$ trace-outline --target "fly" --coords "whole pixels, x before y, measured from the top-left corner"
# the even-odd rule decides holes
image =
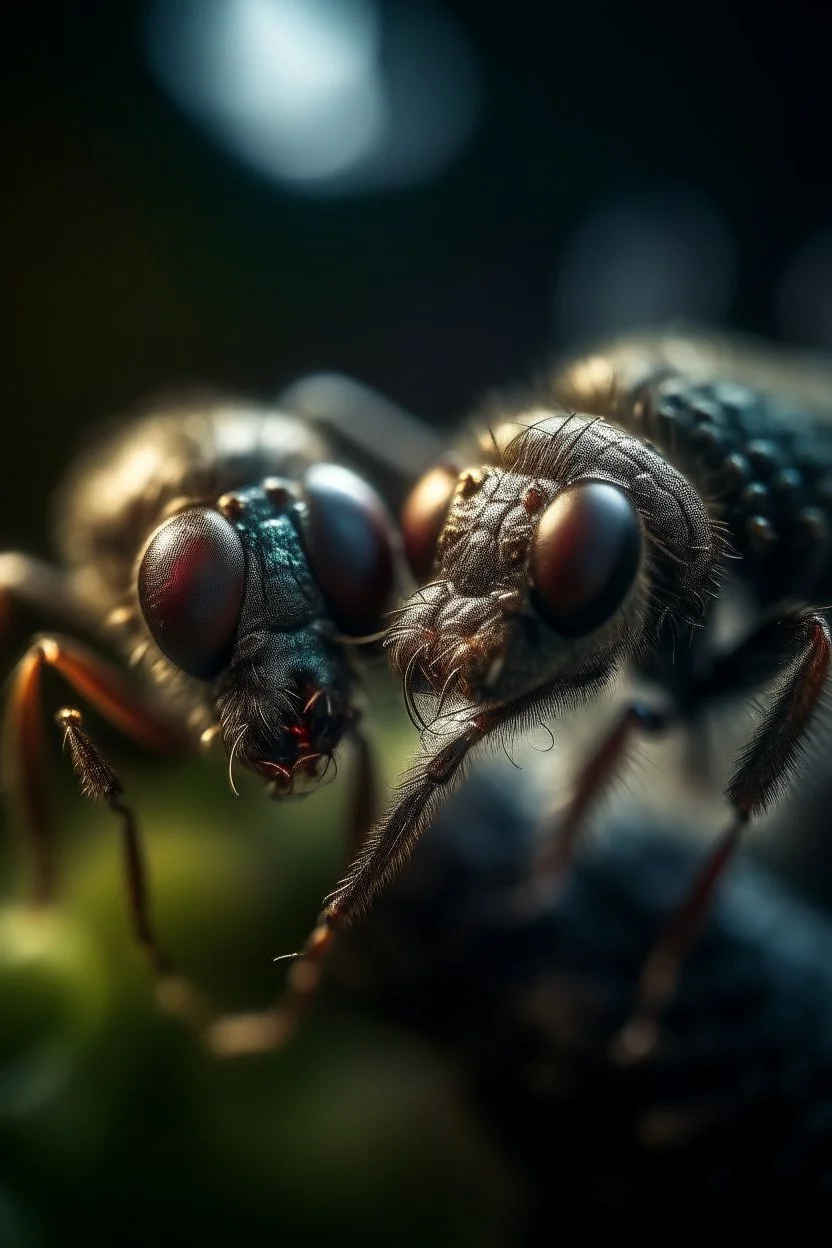
[[[76,695],[140,745],[167,756],[221,741],[233,789],[235,768],[255,772],[274,799],[311,792],[333,771],[335,751],[347,739],[358,755],[351,851],[361,842],[372,783],[372,761],[361,727],[357,646],[378,633],[402,575],[401,538],[379,493],[360,475],[336,461],[348,452],[371,464],[391,497],[432,443],[407,417],[367,390],[339,377],[314,376],[298,382],[275,408],[216,399],[159,408],[109,433],[70,470],[57,501],[57,537],[62,561],[56,566],[13,552],[0,556],[0,601],[64,617],[72,632],[36,636],[12,673],[6,725],[8,780],[20,802],[33,858],[35,903],[49,902],[55,890],[51,820],[45,785],[41,679],[46,667],[59,672]],[[153,929],[136,819],[118,778],[87,733],[79,708],[62,709],[56,717],[84,794],[109,806],[120,819],[133,927],[158,977],[161,1000],[193,1019],[205,1012],[194,990],[176,974]],[[267,1043],[277,1025],[269,1014],[246,1030],[247,1048]],[[129,672],[77,638],[80,632],[120,650]],[[217,1020],[209,1034],[220,1051],[237,1031],[230,1020]]]
[[[635,670],[650,677],[657,697],[629,701],[577,777],[574,793],[556,829],[547,828],[535,874],[541,888],[557,880],[568,865],[591,806],[608,787],[637,735],[652,735],[729,695],[760,696],[763,706],[756,728],[735,763],[725,796],[732,812],[725,828],[648,959],[638,987],[633,1018],[614,1046],[623,1060],[648,1053],[656,1040],[658,1016],[673,990],[682,960],[746,825],[785,791],[803,750],[829,673],[831,642],[825,607],[832,591],[832,375],[814,362],[779,360],[774,351],[667,337],[629,340],[557,368],[541,393],[524,403],[493,404],[472,435],[419,481],[403,508],[404,542],[421,587],[394,614],[385,643],[424,747],[328,903],[305,954],[315,975],[336,931],[358,919],[399,870],[422,833],[459,780],[473,749],[488,742],[505,745],[517,733],[603,696],[622,673]],[[712,633],[715,606],[733,581],[742,586],[753,605],[742,637],[728,648],[717,646]]]

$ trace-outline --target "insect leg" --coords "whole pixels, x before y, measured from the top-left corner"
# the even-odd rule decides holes
[[[291,1037],[317,994],[325,961],[330,951],[337,931],[356,917],[397,871],[430,818],[442,787],[451,783],[469,749],[489,731],[484,716],[478,716],[463,732],[449,742],[399,790],[400,799],[365,841],[344,878],[334,892],[288,977],[284,998],[272,1011],[257,1015],[232,1016],[218,1021],[211,1029],[209,1041],[213,1050],[224,1057],[277,1047]]]
[[[125,875],[135,937],[146,952],[155,972],[160,976],[169,973],[171,966],[169,958],[163,953],[152,927],[149,914],[147,882],[139,835],[132,809],[125,800],[123,785],[84,730],[82,714],[75,708],[64,708],[55,715],[55,722],[63,729],[65,746],[70,754],[83,794],[93,801],[106,805],[121,819],[122,828]]]
[[[342,880],[328,898],[322,921],[330,927],[348,925],[366,911],[374,898],[396,876],[439,807],[449,795],[454,785],[461,777],[462,769],[471,749],[495,733],[537,721],[541,713],[553,709],[540,689],[534,689],[520,696],[477,709],[472,713],[460,711],[454,718],[461,730],[450,736],[436,752],[419,757],[406,773],[388,810],[377,823]],[[607,670],[600,668],[587,670],[572,688],[588,695],[604,687],[607,681]]]
[[[21,796],[35,858],[35,902],[48,902],[54,890],[51,826],[43,782],[43,737],[41,711],[41,675],[44,667],[51,666],[100,713],[143,746],[165,753],[181,752],[187,743],[180,729],[142,702],[121,672],[71,638],[51,636],[38,639],[16,667],[9,705],[12,783]],[[202,1025],[209,1013],[196,990],[174,970],[173,964],[160,945],[151,922],[147,882],[138,829],[132,807],[126,802],[121,782],[85,732],[79,710],[65,707],[56,716],[84,795],[108,806],[121,821],[125,877],[133,929],[156,977],[158,1002],[169,1012],[184,1018],[192,1025]]]
[[[298,958],[290,971],[284,997],[273,1007],[262,1011],[218,1016],[205,1028],[205,1039],[210,1050],[218,1057],[235,1057],[271,1051],[281,1048],[294,1036],[306,1012],[316,997],[320,982],[322,964],[331,947],[334,929],[323,920],[314,930],[301,953],[289,956]]]
[[[757,636],[756,643],[763,652],[780,644],[789,656],[783,670],[784,682],[765,713],[754,735],[739,757],[737,767],[726,791],[726,796],[738,810],[754,815],[767,809],[787,785],[807,738],[807,731],[821,695],[829,672],[832,649],[829,626],[822,615],[809,609],[792,609]],[[752,662],[754,651],[746,659]]]
[[[559,817],[556,829],[547,835],[544,830],[542,846],[533,869],[534,889],[560,878],[571,864],[579,837],[586,826],[587,817],[592,806],[601,797],[623,761],[633,736],[639,732],[652,735],[666,729],[672,718],[671,711],[661,711],[640,701],[634,701],[625,706],[612,728],[584,765],[578,777],[572,797]]]
[[[371,743],[364,732],[355,727],[352,734],[356,752],[356,773],[352,783],[348,819],[347,841],[348,863],[354,860],[364,842],[374,822],[378,812],[377,793],[377,778],[374,753]]]
[[[634,1016],[615,1040],[613,1051],[625,1060],[633,1060],[650,1052],[656,1040],[659,1014],[675,990],[683,959],[708,912],[719,879],[734,854],[743,829],[752,817],[766,810],[784,788],[806,742],[808,729],[829,673],[832,648],[829,627],[822,615],[807,608],[794,608],[764,623],[735,651],[734,662],[753,669],[769,662],[772,652],[786,654],[781,686],[769,703],[750,742],[741,753],[725,793],[736,814],[706,860],[646,962],[638,981]]]
[[[320,982],[320,968],[332,941],[332,929],[323,921],[314,931],[289,974],[285,997],[269,1010],[224,1015],[213,1019],[205,1031],[208,1045],[217,1056],[230,1057],[278,1049],[290,1040],[316,996]],[[356,748],[356,770],[350,802],[347,835],[349,861],[353,861],[367,837],[376,813],[376,772],[372,748],[365,734],[357,726],[351,734]]]
[[[44,756],[41,698],[41,678],[45,666],[59,671],[73,688],[119,729],[145,747],[162,753],[179,753],[185,744],[181,731],[138,698],[135,690],[123,673],[97,656],[82,644],[64,636],[50,636],[37,639],[17,665],[13,674],[7,709],[6,758],[9,787],[21,802],[34,860],[33,900],[38,903],[48,902],[54,890],[54,870],[50,813],[43,780]]]
[[[537,694],[491,707],[476,714],[434,754],[418,760],[400,786],[395,800],[364,842],[341,882],[330,896],[316,926],[290,972],[283,998],[272,1011],[221,1018],[209,1029],[209,1043],[215,1053],[227,1057],[279,1047],[293,1035],[319,990],[323,969],[338,931],[357,919],[398,872],[458,776],[463,763],[472,747],[538,702]]]
[[[15,600],[40,615],[59,616],[68,624],[88,628],[96,623],[84,601],[76,594],[66,573],[49,563],[18,552],[2,552],[0,556],[0,641],[8,626],[11,605]]]

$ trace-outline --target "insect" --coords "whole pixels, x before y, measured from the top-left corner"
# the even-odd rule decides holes
[[[557,880],[569,862],[591,806],[609,785],[637,734],[655,734],[727,695],[762,697],[762,712],[725,789],[732,816],[644,967],[631,1026],[621,1038],[621,1051],[646,1052],[655,1041],[657,1017],[674,986],[682,958],[746,824],[784,791],[804,746],[830,670],[830,632],[822,604],[832,590],[832,423],[832,375],[811,361],[778,359],[774,351],[670,337],[626,341],[557,368],[539,395],[492,405],[471,436],[418,482],[403,509],[403,535],[421,586],[394,615],[385,643],[411,713],[423,732],[423,749],[328,903],[306,949],[306,959],[317,969],[338,930],[358,918],[401,867],[414,844],[458,781],[472,750],[486,741],[504,742],[540,721],[604,696],[621,673],[635,669],[651,679],[656,698],[630,700],[585,764],[559,825],[544,836],[536,874],[541,882]],[[718,644],[712,627],[715,609],[732,585],[741,586],[750,605],[742,634],[729,645]]]
[[[10,552],[0,556],[0,599],[64,618],[76,634],[37,635],[13,671],[8,699],[6,746],[9,784],[20,802],[34,860],[34,901],[50,901],[55,886],[50,814],[45,786],[41,678],[46,667],[56,670],[83,701],[142,746],[166,754],[222,741],[232,787],[234,765],[254,771],[274,798],[313,791],[330,770],[336,748],[346,738],[359,754],[350,838],[353,851],[364,836],[373,766],[361,726],[356,645],[378,630],[402,572],[401,539],[379,494],[358,474],[337,461],[348,453],[371,466],[393,499],[403,471],[435,451],[429,435],[384,400],[345,378],[316,374],[293,385],[276,406],[262,407],[215,398],[163,406],[108,433],[71,469],[58,498],[56,527],[62,567]],[[56,715],[84,794],[108,805],[121,820],[127,884],[134,929],[159,978],[160,995],[169,1007],[196,1018],[205,1012],[194,991],[176,974],[153,929],[136,819],[119,780],[87,733],[80,709],[69,706]],[[80,632],[116,646],[134,671],[130,674],[76,637]],[[264,1043],[276,1020],[264,1014],[259,1042],[248,1035],[247,1046]],[[379,451],[383,431],[390,437],[391,451]]]

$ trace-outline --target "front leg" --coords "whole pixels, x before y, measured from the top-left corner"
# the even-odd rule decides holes
[[[184,753],[191,741],[179,726],[146,702],[123,672],[67,636],[39,637],[16,667],[9,699],[6,742],[10,785],[20,800],[34,859],[34,903],[49,903],[54,893],[53,839],[50,813],[46,797],[41,696],[41,679],[44,668],[51,667],[66,679],[70,686],[111,723],[144,747],[167,755]],[[125,884],[133,932],[155,975],[159,1005],[203,1033],[216,1014],[201,993],[178,973],[159,941],[152,921],[145,864],[137,821],[118,777],[84,729],[82,715],[76,708],[64,708],[55,716],[84,796],[108,807],[120,822]]]
[[[351,731],[356,755],[355,764],[356,772],[349,801],[346,843],[347,847],[346,863],[352,862],[359,852],[373,825],[379,812],[378,795],[378,783],[375,753],[371,743],[363,729],[357,726]]]
[[[326,907],[300,953],[286,956],[297,960],[290,970],[283,1000],[272,1011],[217,1020],[209,1032],[209,1044],[215,1052],[225,1057],[277,1048],[293,1036],[301,1020],[318,994],[324,967],[338,932],[365,911],[373,898],[399,870],[445,792],[452,785],[470,748],[496,725],[481,714],[431,758],[418,765],[399,790],[399,797],[366,839],[341,882],[328,898]]]
[[[37,639],[20,661],[13,674],[7,707],[4,757],[7,786],[20,803],[33,858],[34,870],[33,900],[37,903],[49,902],[54,892],[55,877],[51,813],[46,795],[41,682],[44,669],[50,666],[64,677],[74,690],[116,727],[144,747],[162,754],[180,754],[189,743],[182,729],[142,698],[125,674],[80,643],[68,637],[55,635]]]
[[[783,655],[779,687],[767,704],[755,733],[741,753],[725,793],[734,810],[734,817],[717,842],[647,960],[638,981],[634,1016],[614,1040],[613,1053],[622,1062],[641,1058],[651,1051],[657,1039],[659,1015],[675,990],[683,959],[710,907],[717,884],[736,851],[744,827],[755,816],[763,813],[786,788],[808,739],[809,730],[828,677],[832,647],[829,627],[822,614],[807,608],[791,608],[776,618],[765,619],[732,654],[718,661],[740,686],[747,681],[750,672],[768,669],[772,654]]]
[[[0,642],[7,632],[15,604],[19,604],[40,618],[59,618],[63,624],[82,631],[96,630],[100,629],[100,620],[75,590],[70,576],[62,569],[44,561],[18,552],[2,552],[0,556]]]
[[[55,715],[55,721],[63,730],[65,747],[69,753],[84,795],[93,801],[107,806],[119,819],[121,824],[126,886],[135,937],[146,953],[154,971],[160,978],[168,975],[172,968],[171,961],[162,949],[151,922],[146,871],[138,829],[132,808],[126,801],[123,787],[117,776],[84,730],[82,714],[75,708],[64,708]]]
[[[306,1013],[317,997],[324,962],[333,938],[333,924],[324,915],[301,953],[285,955],[274,961],[297,960],[290,971],[284,996],[273,1007],[248,1013],[216,1015],[204,1026],[204,1036],[210,1050],[220,1057],[233,1057],[274,1050],[283,1046],[293,1037]],[[377,780],[374,756],[370,743],[361,728],[356,725],[352,731],[352,741],[355,748],[355,770],[348,804],[347,841],[348,862],[355,861],[368,838],[377,813]]]
[[[338,933],[361,917],[378,894],[399,872],[435,813],[459,780],[471,749],[502,729],[508,730],[523,716],[539,705],[539,693],[531,694],[472,713],[435,753],[423,755],[410,767],[390,806],[365,839],[337,888],[326,898],[326,906],[300,954],[287,955],[296,960],[289,973],[284,997],[273,1010],[260,1014],[219,1019],[209,1031],[209,1043],[215,1052],[227,1056],[279,1047],[291,1037],[319,991],[323,970]]]
[[[579,773],[570,799],[557,821],[557,827],[552,830],[551,819],[547,817],[536,838],[538,849],[532,872],[531,892],[538,893],[563,877],[572,864],[578,843],[586,828],[589,815],[593,807],[606,793],[626,760],[629,747],[635,735],[652,736],[665,730],[675,719],[672,710],[662,710],[643,701],[634,700],[624,705],[612,727],[587,759]]]
[[[766,710],[754,735],[740,755],[735,772],[726,790],[726,796],[737,809],[751,816],[764,812],[786,788],[808,739],[808,731],[828,676],[832,646],[828,623],[821,613],[807,609],[793,608],[758,632],[750,649],[746,645],[743,662],[754,663],[759,655],[764,656],[780,649],[787,656],[782,667],[783,684]]]

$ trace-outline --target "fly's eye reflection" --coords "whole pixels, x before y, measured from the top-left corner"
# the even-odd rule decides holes
[[[406,555],[414,575],[420,580],[427,579],[431,573],[437,544],[458,478],[457,470],[446,465],[440,465],[426,473],[416,485],[405,502],[402,512],[401,521]]]
[[[152,637],[165,657],[190,675],[202,679],[213,679],[228,663],[244,592],[245,580],[245,557],[241,539],[233,526],[214,509],[193,508],[172,517],[157,529],[143,556],[138,573],[138,593],[141,609]]]
[[[337,624],[347,635],[358,636],[376,631],[393,594],[395,578],[395,540],[393,522],[384,504],[375,491],[353,472],[333,464],[314,465],[307,473],[303,483],[307,509],[305,543],[312,570]]]
[[[537,604],[548,622],[563,636],[574,637],[585,635],[602,625],[618,608],[632,586],[640,563],[642,548],[642,530],[638,516],[622,491],[604,482],[590,482],[574,486],[562,492],[545,511],[537,527],[531,550],[531,572]]]

